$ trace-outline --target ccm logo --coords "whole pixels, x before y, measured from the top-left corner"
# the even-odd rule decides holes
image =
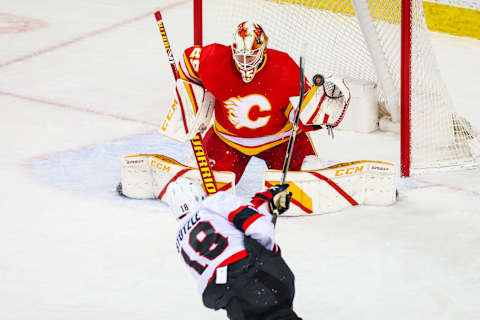
[[[177,103],[178,103],[176,99],[174,99],[174,101],[167,113],[163,122],[161,128],[162,131],[166,131],[168,126],[169,121],[171,120],[173,116],[176,109]]]
[[[153,160],[152,159],[150,165],[155,168],[166,171],[170,172],[171,168],[171,167],[164,164],[164,163]]]
[[[335,172],[335,176],[340,176],[349,175],[354,173],[361,172],[362,171],[364,167],[362,166],[358,166],[360,167],[352,167],[347,169],[343,169],[337,170]]]

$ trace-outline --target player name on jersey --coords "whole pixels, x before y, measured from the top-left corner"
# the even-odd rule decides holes
[[[200,218],[197,211],[195,215],[190,218],[178,232],[177,234],[176,243],[177,252],[179,252],[180,254],[181,248],[180,242],[184,239],[183,238],[195,225],[199,220],[200,222]]]

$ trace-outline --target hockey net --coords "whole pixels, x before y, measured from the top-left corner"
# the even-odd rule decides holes
[[[409,125],[402,127],[402,149],[401,154],[403,176],[422,172],[426,169],[439,168],[454,168],[476,166],[480,160],[480,146],[478,134],[468,121],[457,114],[438,69],[426,24],[421,0],[411,0],[411,22],[404,31],[411,43],[411,54],[402,43],[401,11],[402,5],[400,0],[213,0],[195,0],[197,13],[201,6],[201,26],[197,21],[196,30],[201,32],[203,45],[215,42],[230,44],[232,31],[239,22],[250,19],[260,23],[269,37],[269,47],[287,51],[297,62],[303,42],[309,44],[306,56],[306,74],[310,79],[314,73],[333,74],[346,78],[370,81],[376,83],[376,92],[380,107],[395,123],[399,124],[403,111]],[[410,80],[402,80],[409,89],[401,91],[402,64]],[[407,92],[407,97],[401,109],[401,92]]]

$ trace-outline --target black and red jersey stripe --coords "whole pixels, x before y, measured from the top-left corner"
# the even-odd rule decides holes
[[[242,206],[237,209],[229,213],[228,220],[234,224],[236,228],[244,232],[248,229],[249,226],[259,218],[263,216],[253,208],[249,206]]]

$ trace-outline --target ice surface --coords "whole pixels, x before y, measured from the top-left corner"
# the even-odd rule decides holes
[[[186,146],[165,139],[156,132],[165,108],[171,101],[173,82],[152,12],[163,7],[165,22],[176,53],[191,43],[191,3],[187,1],[167,1],[85,0],[75,4],[54,0],[37,2],[2,0],[1,11],[15,18],[17,23],[27,18],[43,21],[38,29],[17,33],[1,33],[7,23],[0,13],[0,88],[1,121],[0,194],[0,320],[69,319],[225,319],[225,313],[204,309],[195,289],[195,284],[179,259],[174,246],[175,222],[162,202],[125,199],[117,196],[114,189],[119,179],[119,157],[126,154],[145,153],[162,153],[182,159],[189,150]],[[278,241],[297,278],[296,311],[305,319],[441,319],[469,320],[480,317],[480,170],[470,170],[401,180],[399,202],[391,207],[358,207],[332,214],[298,218],[279,218]],[[477,95],[480,78],[480,41],[431,33],[444,78],[459,112],[480,129],[480,110]],[[336,161],[374,159],[398,162],[398,135],[381,133],[366,135],[337,132],[334,142],[319,134],[322,157]],[[260,187],[264,163],[253,160],[237,190],[243,196]]]

